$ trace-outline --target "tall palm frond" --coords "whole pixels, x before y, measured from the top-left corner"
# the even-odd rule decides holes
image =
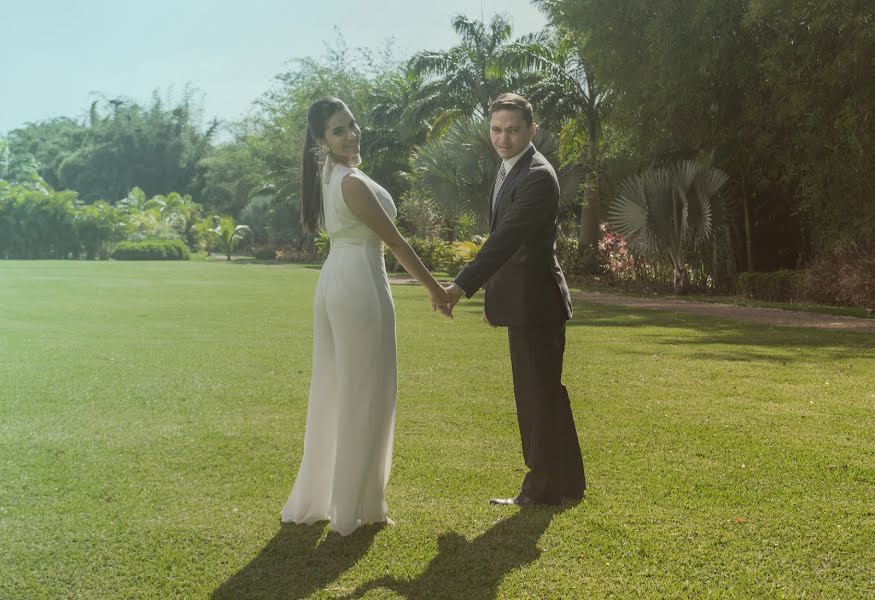
[[[460,45],[443,52],[424,51],[417,54],[408,62],[410,70],[426,79],[417,101],[419,114],[431,124],[436,132],[444,132],[446,128],[434,128],[438,116],[443,117],[444,122],[471,117],[486,117],[491,102],[497,95],[510,89],[509,84],[514,74],[502,57],[512,34],[512,26],[506,18],[499,15],[494,16],[488,25],[482,21],[457,14],[452,21],[453,28],[460,38]]]

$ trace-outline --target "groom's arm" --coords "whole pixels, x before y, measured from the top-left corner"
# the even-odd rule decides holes
[[[458,274],[453,283],[461,289],[467,298],[473,296],[485,283],[520,247],[532,233],[542,227],[549,220],[555,220],[558,209],[558,189],[550,172],[546,170],[536,170],[530,172],[518,191],[516,199],[484,244],[473,260]]]

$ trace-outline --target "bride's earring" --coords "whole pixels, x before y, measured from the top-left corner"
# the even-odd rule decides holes
[[[318,151],[318,162],[320,175],[325,182],[331,175],[332,162],[330,159],[330,153],[327,145],[320,145]]]

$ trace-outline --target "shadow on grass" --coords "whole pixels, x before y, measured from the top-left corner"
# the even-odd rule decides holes
[[[490,600],[496,598],[499,586],[503,578],[512,571],[538,559],[542,553],[537,547],[537,543],[555,516],[571,506],[536,506],[523,508],[513,515],[499,522],[480,536],[470,541],[455,532],[445,533],[438,538],[438,553],[419,577],[409,580],[386,576],[365,583],[345,598],[358,598],[374,589],[387,589],[410,598],[464,598],[470,600]]]
[[[737,361],[742,360],[772,360],[782,362],[810,358],[804,351],[813,350],[828,351],[831,358],[875,358],[875,339],[871,333],[777,326],[720,319],[704,316],[616,306],[575,303],[575,317],[567,323],[569,327],[662,328],[676,328],[696,331],[695,335],[680,338],[669,333],[663,336],[656,332],[648,337],[649,342],[689,348],[691,357]],[[709,346],[728,346],[725,351],[703,350]]]
[[[233,600],[292,598],[303,598],[325,587],[358,562],[367,552],[381,526],[373,525],[362,527],[346,538],[330,531],[320,543],[325,527],[325,523],[318,523],[311,526],[291,524],[283,524],[275,536],[251,562],[221,585],[212,595],[213,600]]]

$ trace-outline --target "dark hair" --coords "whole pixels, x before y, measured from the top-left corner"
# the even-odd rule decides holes
[[[516,110],[521,111],[528,125],[532,125],[534,121],[533,108],[529,101],[525,98],[517,94],[511,93],[506,93],[497,97],[491,104],[489,108],[489,117],[491,118],[494,113],[500,110]]]
[[[347,109],[345,103],[335,97],[328,96],[319,99],[309,107],[307,115],[307,130],[304,144],[302,182],[301,222],[309,233],[316,233],[324,219],[321,179],[318,166],[319,150],[316,140],[324,135],[328,120],[338,111]]]

